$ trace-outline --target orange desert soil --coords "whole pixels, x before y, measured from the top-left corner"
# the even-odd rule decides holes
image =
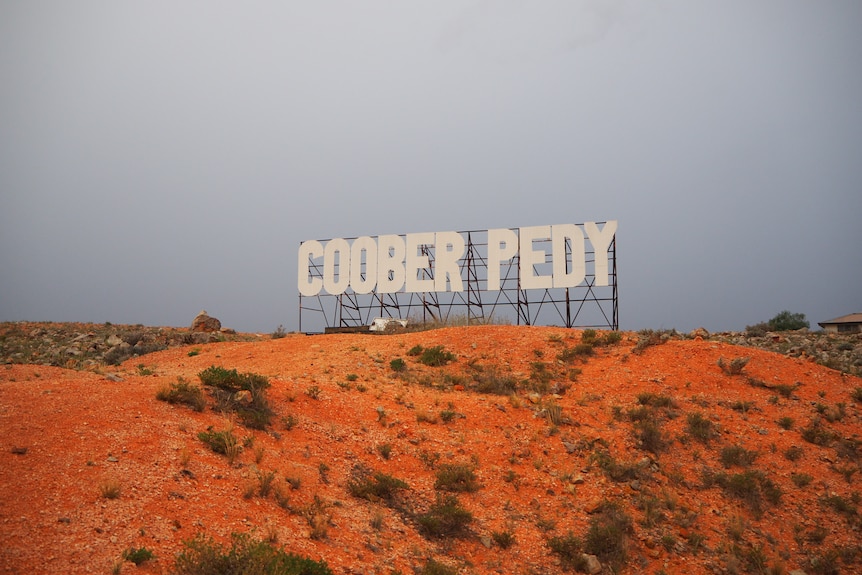
[[[843,573],[861,573],[859,504],[862,406],[853,398],[862,381],[803,359],[701,339],[673,340],[633,353],[638,334],[624,333],[621,342],[597,348],[588,361],[562,362],[557,356],[581,343],[581,331],[550,327],[478,326],[386,335],[336,334],[176,347],[89,372],[38,365],[0,365],[0,573],[170,573],[184,542],[201,533],[226,543],[232,533],[246,533],[326,564],[335,574],[413,574],[432,558],[465,573],[537,574],[562,572],[566,566],[549,548],[547,539],[572,533],[583,538],[602,500],[616,501],[633,520],[624,562],[613,573],[694,573],[755,572],[758,556],[775,569],[815,571],[831,559]],[[198,373],[212,365],[265,375],[272,383],[267,394],[276,414],[268,430],[250,430],[210,406],[202,412],[156,400],[156,392],[182,378],[199,385]],[[472,465],[482,488],[456,495],[473,516],[468,535],[430,539],[422,535],[414,516],[435,502],[435,467],[448,463]],[[735,474],[754,469],[780,488],[780,501],[763,503],[762,514],[721,486],[704,484],[710,474]],[[351,496],[347,484],[359,464],[405,481],[409,486],[397,508]],[[644,392],[671,397],[676,405],[659,418],[666,445],[657,455],[639,445],[632,414]],[[246,447],[234,463],[208,449],[197,434],[231,427]],[[520,382],[515,395],[489,395],[471,391],[472,374],[494,370]],[[441,367],[424,366],[406,352],[415,346],[442,346],[457,356],[454,362]],[[740,446],[758,454],[749,468],[722,466],[722,448]],[[638,470],[638,478],[615,481],[601,463],[600,453]],[[688,430],[690,415],[702,414],[719,432],[706,444]],[[282,500],[253,493],[262,475],[272,472]],[[145,547],[157,556],[139,566],[120,560],[125,549]],[[750,356],[742,375],[727,375],[717,363]],[[823,446],[805,441],[801,433],[807,428],[824,431]],[[313,538],[309,509],[329,518]],[[101,489],[110,481],[121,487],[118,498],[104,498]],[[511,533],[515,543],[505,549],[496,543],[493,534]],[[534,393],[543,372],[551,374],[548,393]],[[547,407],[560,406],[558,425],[550,422]],[[389,362],[403,358],[407,371],[396,374]],[[810,475],[810,484],[799,487],[792,475]],[[786,453],[795,445],[802,456],[791,462]],[[780,418],[793,418],[789,430],[778,424]],[[458,414],[446,422],[443,411]]]

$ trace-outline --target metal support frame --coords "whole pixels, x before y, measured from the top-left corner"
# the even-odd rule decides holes
[[[481,288],[487,284],[487,231],[458,232],[466,238],[466,251],[459,263],[464,292],[438,292],[378,294],[358,294],[349,289],[340,295],[319,294],[315,296],[299,296],[299,330],[303,331],[303,320],[311,316],[317,320],[311,331],[319,331],[331,327],[357,327],[370,324],[374,317],[391,317],[408,319],[414,322],[452,322],[454,313],[464,314],[467,324],[505,322],[513,320],[518,325],[562,325],[566,327],[590,327],[615,330],[619,329],[618,297],[617,245],[615,236],[608,249],[608,286],[595,286],[595,254],[590,246],[586,252],[586,273],[584,281],[576,287],[533,290],[522,289],[519,273],[519,254],[501,264],[500,291],[488,291]],[[420,245],[420,252],[429,259],[429,267],[419,271],[423,279],[434,279],[434,245]],[[323,277],[323,265],[309,260],[310,277]],[[571,246],[566,242],[565,252],[567,273],[571,268]],[[548,269],[534,269],[534,273],[546,275],[550,264],[544,264]],[[540,240],[535,243],[541,247],[543,243],[550,245],[550,240]],[[344,238],[349,241],[357,238]]]

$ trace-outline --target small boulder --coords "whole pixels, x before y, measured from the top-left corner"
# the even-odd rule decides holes
[[[234,394],[233,398],[235,402],[245,405],[249,405],[253,402],[253,398],[251,392],[247,390],[240,390]]]
[[[596,555],[586,554],[582,554],[582,558],[585,563],[585,571],[592,575],[596,575],[602,571],[602,566]]]
[[[221,322],[216,318],[209,316],[205,310],[203,310],[195,317],[191,325],[191,331],[196,332],[217,332],[221,330]]]
[[[704,340],[709,338],[709,331],[702,327],[700,327],[691,331],[689,335],[693,339],[699,338]]]

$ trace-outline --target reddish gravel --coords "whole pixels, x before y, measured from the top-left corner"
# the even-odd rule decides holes
[[[412,573],[432,558],[466,573],[557,573],[564,568],[546,540],[569,533],[584,536],[601,500],[616,501],[633,520],[622,569],[630,573],[690,573],[753,572],[761,555],[766,565],[817,572],[813,562],[834,561],[841,573],[862,572],[859,505],[862,410],[852,395],[862,381],[801,359],[704,340],[674,340],[633,353],[637,335],[626,333],[618,344],[598,348],[586,363],[563,364],[556,356],[580,343],[581,332],[557,328],[489,326],[452,328],[383,336],[357,335],[290,336],[273,340],[217,343],[168,349],[95,372],[31,365],[0,365],[0,573],[111,573],[125,549],[147,547],[157,556],[139,567],[125,562],[122,572],[169,573],[183,542],[203,533],[225,542],[234,531],[271,539],[289,551],[325,561],[334,573]],[[155,400],[156,391],[181,377],[198,384],[198,373],[212,364],[270,377],[269,398],[277,414],[268,431],[252,431],[209,408],[201,413]],[[457,497],[474,516],[467,536],[429,540],[421,534],[414,517],[435,502],[435,464],[472,464],[482,488]],[[704,486],[704,476],[743,473],[747,468],[722,466],[722,449],[736,445],[758,453],[751,467],[781,490],[777,503],[763,502],[761,514],[720,485]],[[350,496],[346,483],[357,463],[398,478],[410,485],[395,508]],[[645,391],[674,399],[675,407],[657,410],[666,447],[656,455],[639,444],[630,412]],[[247,446],[233,466],[198,440],[198,432],[231,426]],[[493,368],[522,382],[514,397],[471,392],[472,373]],[[457,360],[441,368],[422,365],[406,353],[415,345],[442,346]],[[623,464],[640,465],[640,477],[616,482],[599,466],[600,452]],[[262,473],[275,472],[276,484],[288,501],[246,495]],[[691,414],[702,414],[719,432],[708,444],[698,441],[688,430]],[[315,505],[329,519],[323,538],[314,539],[307,512]],[[815,420],[831,435],[825,445],[811,444],[800,433]],[[726,375],[716,362],[750,356],[742,375]],[[547,386],[562,393],[531,395],[539,368],[551,374]],[[117,499],[102,498],[101,487],[113,480],[122,490]],[[493,533],[512,533],[515,543],[505,550],[494,542]],[[552,426],[543,407],[560,405],[562,422]],[[399,376],[389,365],[396,357],[404,359],[409,369]],[[791,446],[801,448],[801,458],[791,462],[785,454]],[[792,475],[809,474],[811,483],[799,488]],[[778,425],[780,418],[793,418],[790,430]],[[446,423],[440,415],[444,410],[458,414]],[[392,447],[388,460],[380,454],[385,443]],[[286,479],[299,480],[298,489],[290,489]],[[154,375],[140,375],[142,362]]]

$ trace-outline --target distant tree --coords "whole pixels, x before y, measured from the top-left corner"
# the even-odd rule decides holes
[[[810,324],[805,318],[805,314],[801,313],[792,313],[786,310],[779,313],[769,321],[767,325],[771,331],[780,331],[795,330],[803,328],[808,328]]]
[[[800,329],[809,327],[809,322],[805,319],[805,315],[801,313],[792,313],[786,310],[781,312],[767,322],[761,322],[754,325],[746,326],[746,332],[751,336],[762,336],[771,331],[783,331]]]

